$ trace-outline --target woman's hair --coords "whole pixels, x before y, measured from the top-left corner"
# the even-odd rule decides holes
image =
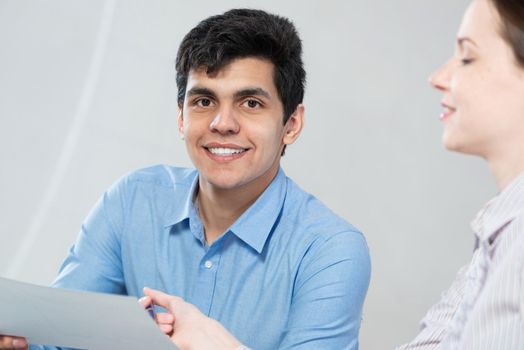
[[[508,43],[512,48],[518,64],[524,69],[524,1],[520,0],[490,0],[499,15],[501,20],[501,35]]]

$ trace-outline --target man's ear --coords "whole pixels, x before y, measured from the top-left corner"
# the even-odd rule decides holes
[[[179,108],[177,118],[178,128],[179,134],[182,140],[184,139],[184,125],[183,116],[183,112],[182,108]]]
[[[304,104],[299,104],[293,113],[289,118],[286,123],[284,127],[284,131],[283,144],[285,145],[289,145],[295,142],[298,138],[302,130],[304,123]]]

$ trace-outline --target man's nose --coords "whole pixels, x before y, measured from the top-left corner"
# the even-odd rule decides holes
[[[217,115],[213,119],[210,124],[210,130],[213,132],[217,132],[221,134],[234,134],[239,133],[240,125],[233,109],[228,106],[224,106],[219,110]]]

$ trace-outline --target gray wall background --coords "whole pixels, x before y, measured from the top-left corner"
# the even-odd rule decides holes
[[[480,160],[447,152],[440,146],[439,94],[429,88],[426,77],[452,53],[454,37],[467,0],[325,1],[308,3],[301,1],[239,1],[235,0],[190,2],[161,0],[105,0],[52,1],[0,0],[0,275],[41,284],[50,284],[69,246],[73,243],[83,218],[99,196],[114,180],[133,169],[157,163],[191,166],[176,130],[176,92],[173,62],[178,45],[184,34],[202,18],[235,7],[258,7],[287,16],[295,22],[303,38],[308,79],[306,103],[306,127],[300,140],[288,150],[282,164],[288,175],[366,233],[373,260],[373,274],[362,323],[362,349],[386,349],[410,339],[416,333],[421,316],[451,282],[458,267],[468,261],[474,244],[468,222],[480,207],[497,191],[486,167]]]

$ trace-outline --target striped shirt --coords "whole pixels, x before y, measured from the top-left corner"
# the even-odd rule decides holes
[[[524,174],[521,174],[496,197],[489,202],[478,214],[471,225],[476,237],[476,247],[471,262],[460,270],[453,284],[442,296],[440,301],[429,310],[421,323],[422,329],[413,341],[396,349],[401,350],[515,350],[524,349]]]

